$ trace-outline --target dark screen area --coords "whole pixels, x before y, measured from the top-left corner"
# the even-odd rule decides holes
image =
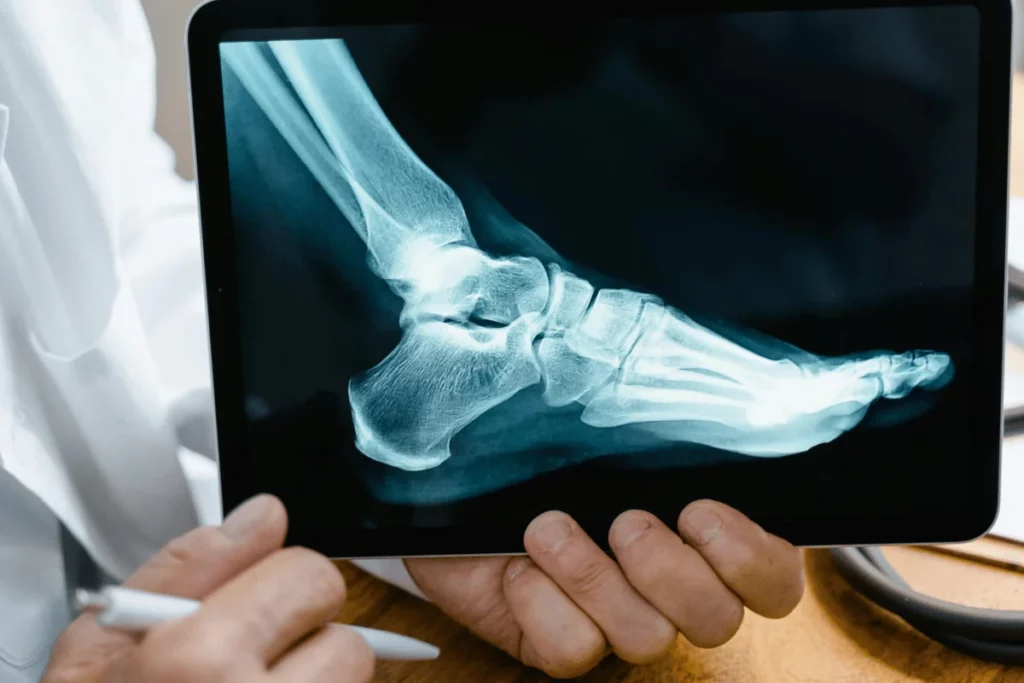
[[[366,243],[230,68],[223,68],[247,411],[250,487],[283,497],[294,525],[321,528],[525,526],[538,512],[561,508],[595,531],[626,509],[646,508],[670,522],[690,500],[715,497],[754,518],[930,517],[969,502],[958,482],[970,477],[973,313],[978,75],[978,16],[973,8],[951,6],[759,13],[564,24],[364,26],[337,30],[386,117],[420,159],[458,194],[480,248],[494,256],[557,256],[596,286],[649,293],[721,336],[770,354],[781,342],[822,358],[877,351],[932,350],[949,354],[956,373],[946,387],[872,405],[861,423],[832,440],[796,454],[765,458],[682,441],[652,445],[610,429],[600,457],[581,457],[566,438],[538,439],[540,431],[568,430],[579,413],[537,418],[538,385],[524,389],[455,436],[448,461],[426,471],[407,471],[372,460],[357,449],[348,391],[349,379],[383,361],[402,339],[402,300],[368,266]],[[510,237],[511,224],[525,225],[541,240],[532,247]]]

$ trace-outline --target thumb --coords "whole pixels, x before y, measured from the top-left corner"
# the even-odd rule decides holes
[[[249,500],[228,516],[220,527],[201,527],[173,540],[126,581],[125,587],[201,600],[251,566],[282,547],[287,529],[287,516],[283,505],[276,497],[261,495]],[[133,635],[104,628],[89,613],[78,618],[62,635],[53,650],[44,683],[91,683],[98,681],[108,666],[138,642]]]
[[[124,585],[131,588],[197,599],[203,598],[250,566],[282,547],[287,529],[287,515],[283,504],[273,496],[261,495],[251,499],[233,511],[219,527],[200,527],[172,541],[130,577]]]

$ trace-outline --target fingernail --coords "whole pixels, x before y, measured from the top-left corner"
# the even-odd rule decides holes
[[[717,537],[722,525],[722,519],[711,509],[705,505],[698,505],[687,511],[680,524],[691,539],[702,545],[709,543]]]
[[[225,519],[221,526],[221,530],[228,536],[237,540],[244,540],[260,525],[270,508],[272,500],[270,496],[261,494],[249,500],[238,507]]]
[[[544,523],[536,529],[532,531],[531,535],[537,550],[544,553],[549,553],[556,552],[564,543],[568,538],[571,532],[571,529],[567,521],[563,519],[555,519]]]
[[[511,560],[506,570],[506,578],[509,583],[521,575],[532,565],[532,561],[528,558],[522,557],[518,557]]]
[[[623,550],[629,547],[637,540],[643,536],[651,527],[650,520],[639,514],[630,513],[623,516],[614,523],[613,530],[614,537],[613,541],[613,545]]]

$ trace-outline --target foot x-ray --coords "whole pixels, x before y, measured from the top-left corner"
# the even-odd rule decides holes
[[[970,286],[969,232],[945,241],[935,216],[969,212],[969,201],[927,175],[966,136],[947,103],[966,87],[946,67],[938,14],[923,18],[910,9],[820,16],[737,15],[671,30],[633,22],[614,28],[517,35],[515,30],[444,27],[365,27],[331,38],[226,43],[222,48],[234,205],[244,232],[247,211],[267,217],[266,238],[251,238],[271,265],[260,275],[240,247],[240,276],[253,279],[251,310],[277,310],[246,362],[250,417],[259,421],[328,392],[344,425],[341,437],[363,461],[374,497],[392,503],[442,503],[478,497],[560,470],[599,461],[631,467],[762,461],[816,453],[867,429],[878,439],[910,423],[927,421],[961,371],[942,335],[860,334],[843,311],[861,310],[860,328],[873,327],[870,307]],[[886,32],[901,39],[867,57],[857,40]],[[278,358],[284,388],[276,395],[259,373]],[[801,30],[821,43],[801,58]],[[825,81],[843,89],[835,98],[814,89]],[[297,293],[290,304],[272,303],[292,286]],[[788,335],[784,321],[798,319],[803,333]],[[730,64],[703,67],[728,50]]]

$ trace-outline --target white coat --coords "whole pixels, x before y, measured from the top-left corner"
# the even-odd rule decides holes
[[[51,646],[68,619],[57,533],[59,518],[112,576],[124,577],[169,540],[200,523],[214,523],[220,518],[196,189],[175,174],[173,154],[155,132],[155,64],[148,28],[138,0],[0,0],[0,683],[39,680]],[[365,563],[373,572],[416,593],[400,560]]]

